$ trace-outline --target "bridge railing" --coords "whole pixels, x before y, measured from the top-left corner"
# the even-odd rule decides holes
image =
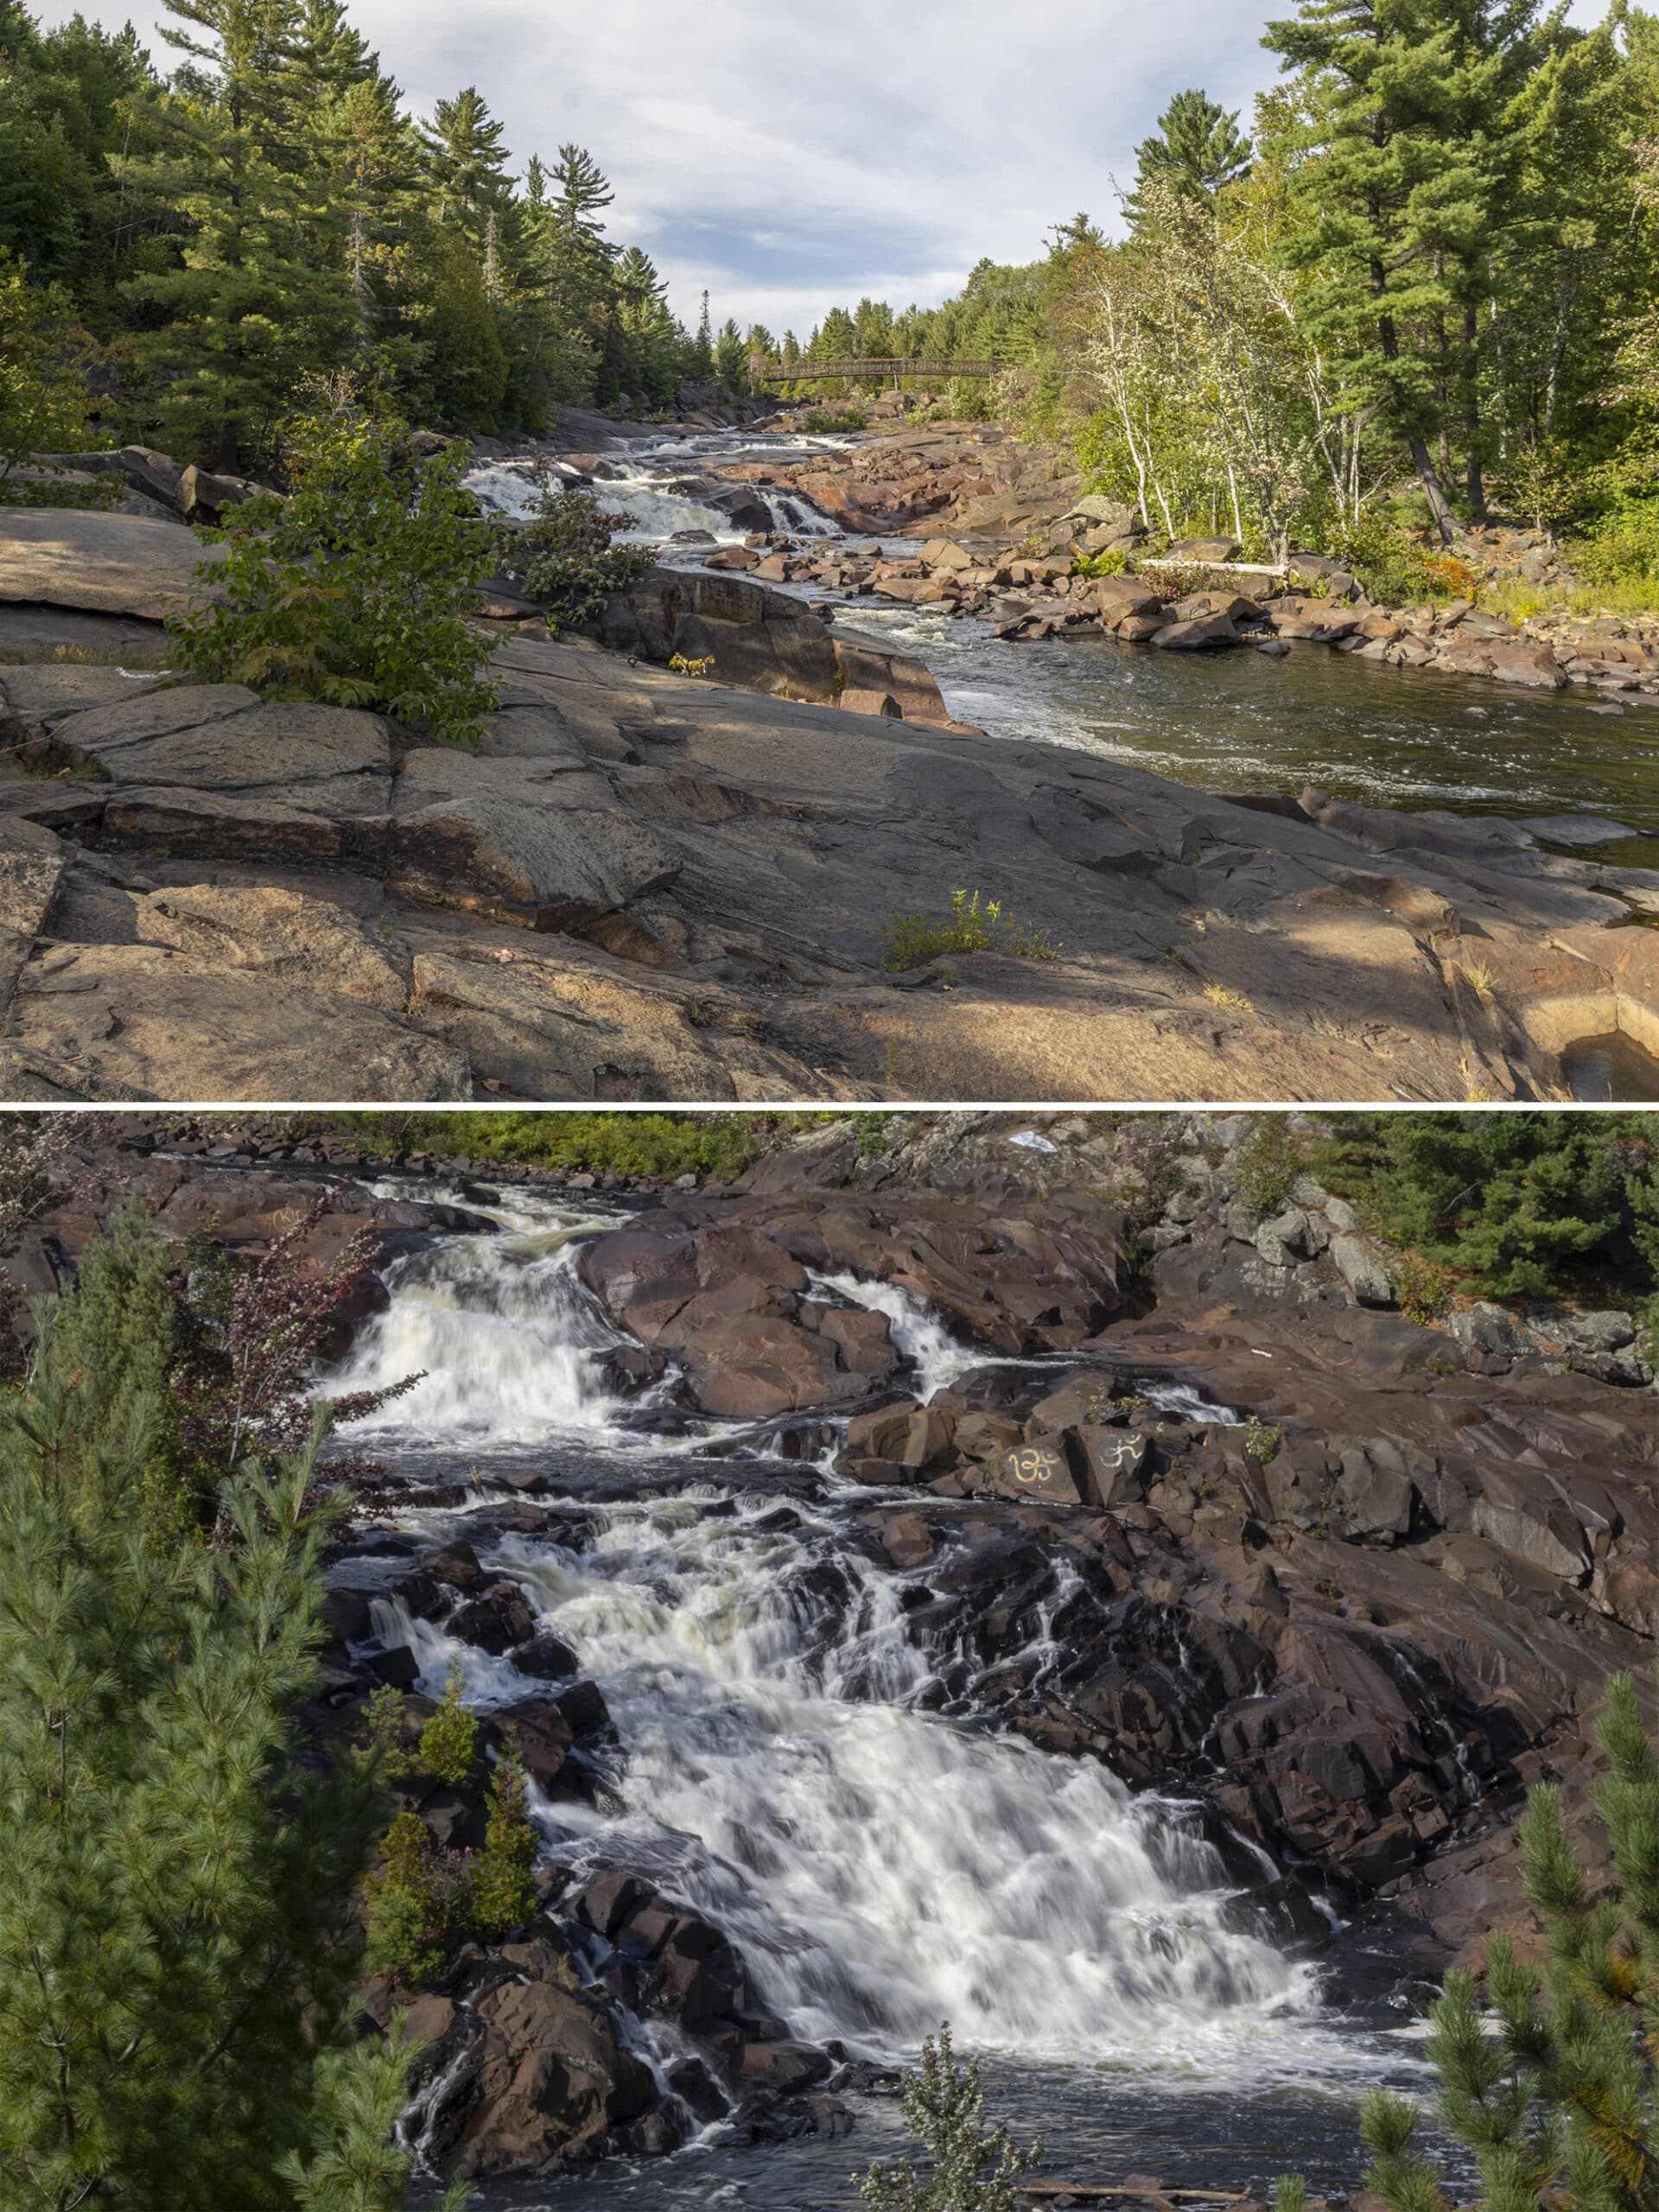
[[[753,354],[749,362],[750,380],[758,383],[857,380],[879,377],[891,378],[894,385],[908,379],[991,378],[1010,365],[997,360],[938,356],[906,357],[874,357],[835,359],[802,359],[788,363]]]

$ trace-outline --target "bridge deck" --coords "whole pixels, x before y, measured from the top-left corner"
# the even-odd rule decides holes
[[[753,355],[749,365],[751,379],[757,382],[786,382],[823,380],[854,380],[875,377],[892,378],[895,382],[916,378],[990,378],[1007,368],[1007,362],[937,356],[909,357],[875,357],[836,359],[804,359],[788,364]]]

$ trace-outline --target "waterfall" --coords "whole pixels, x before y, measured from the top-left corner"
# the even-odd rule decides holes
[[[745,536],[727,514],[677,488],[713,466],[754,452],[753,443],[728,434],[637,443],[606,454],[606,462],[620,474],[595,480],[589,486],[602,512],[626,517],[629,527],[618,535],[622,543],[656,542],[685,531],[705,531],[724,543],[741,543]],[[487,512],[513,518],[526,518],[531,512],[536,486],[529,462],[508,461],[481,466],[467,473],[466,483]],[[838,527],[801,495],[763,486],[746,486],[767,507],[774,528],[800,537],[838,535]]]
[[[366,1325],[347,1363],[328,1380],[331,1390],[380,1390],[414,1373],[425,1376],[414,1389],[348,1432],[355,1439],[508,1448],[573,1436],[599,1440],[611,1429],[620,1406],[602,1378],[601,1355],[623,1341],[575,1274],[576,1230],[615,1226],[618,1217],[600,1219],[554,1202],[525,1197],[497,1215],[493,1230],[455,1237],[395,1259],[383,1272],[391,1302]]]
[[[1330,2062],[1313,1967],[1287,1960],[1249,1926],[1215,1853],[1179,1805],[1132,1793],[1098,1762],[1060,1757],[933,1708],[929,1688],[956,1655],[918,1638],[908,1597],[927,1573],[901,1574],[868,1557],[842,1493],[739,1496],[692,1475],[664,1484],[660,1463],[638,1493],[586,1506],[587,1540],[491,1531],[489,1522],[435,1511],[410,1517],[433,1541],[468,1533],[488,1568],[518,1581],[543,1626],[569,1643],[605,1694],[622,1745],[602,1808],[537,1802],[548,1856],[579,1872],[613,1866],[640,1872],[725,1929],[745,1955],[761,1995],[798,2035],[884,2059],[905,2055],[945,2018],[965,2043],[1037,2058],[1157,2068],[1209,2079],[1303,2078],[1315,2048]],[[569,1218],[512,1217],[488,1235],[450,1238],[391,1270],[391,1306],[366,1334],[346,1382],[368,1388],[418,1363],[431,1370],[418,1392],[387,1410],[403,1430],[505,1452],[553,1430],[603,1440],[613,1408],[595,1377],[595,1359],[613,1336],[573,1272]],[[411,1617],[383,1582],[372,1610],[381,1639],[410,1645],[429,1694],[458,1662],[470,1700],[485,1708],[515,1702],[535,1689],[512,1666]],[[909,1294],[827,1280],[888,1314],[925,1380],[978,1362]]]

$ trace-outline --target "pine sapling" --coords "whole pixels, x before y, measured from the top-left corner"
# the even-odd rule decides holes
[[[510,1743],[497,1762],[490,1781],[488,1816],[484,1848],[474,1860],[469,1903],[474,1930],[485,1940],[499,1940],[531,1916],[536,1904],[534,1873],[537,1844],[537,1833],[528,1814],[528,1783],[518,1746]]]
[[[1535,1786],[1519,1827],[1526,1893],[1544,1926],[1548,1961],[1541,1972],[1519,1960],[1508,1936],[1492,1939],[1485,1972],[1485,2009],[1475,1974],[1454,1968],[1433,2010],[1426,2052],[1438,2076],[1433,2113],[1440,2126],[1475,2156],[1484,2212],[1650,2212],[1659,2202],[1659,1763],[1642,1720],[1630,1675],[1609,1678],[1606,1707],[1597,1732],[1611,1768],[1592,1799],[1611,1846],[1612,1887],[1597,1897],[1570,1847],[1557,1788]],[[1364,2103],[1361,2131],[1373,2159],[1365,2181],[1397,2212],[1441,2212],[1446,2200],[1437,2168],[1415,2145],[1421,2115],[1410,2101],[1379,2089]],[[1290,2195],[1300,2183],[1282,2183],[1276,2212],[1298,2212]]]
[[[1020,2176],[1036,2165],[1043,2151],[1040,2139],[1024,2150],[1017,2146],[1005,2121],[988,2127],[977,2059],[959,2060],[954,2053],[949,2024],[944,2024],[936,2037],[925,2039],[917,2069],[905,2070],[901,2107],[911,2133],[931,2162],[925,2180],[906,2158],[891,2171],[874,2164],[854,2180],[869,2212],[1015,2212],[1015,2188]]]

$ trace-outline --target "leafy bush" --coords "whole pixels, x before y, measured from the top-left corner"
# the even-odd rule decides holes
[[[1277,1425],[1264,1425],[1253,1419],[1248,1425],[1244,1444],[1245,1455],[1255,1464],[1263,1466],[1271,1464],[1280,1451],[1282,1441],[1282,1428]]]
[[[1329,535],[1327,550],[1353,573],[1367,597],[1383,606],[1397,606],[1459,595],[1439,579],[1436,561],[1408,530],[1381,515],[1370,515]]]
[[[68,295],[59,285],[33,285],[22,260],[0,247],[0,486],[19,462],[33,454],[81,448],[87,436],[87,420],[92,406],[88,378],[99,350],[76,321]],[[42,487],[29,485],[27,496],[35,499]]]
[[[1128,568],[1128,556],[1122,548],[1112,548],[1095,555],[1080,555],[1073,558],[1071,573],[1075,575],[1095,579],[1124,574]]]
[[[1659,1762],[1644,1729],[1630,1676],[1609,1678],[1606,1708],[1596,1732],[1611,1768],[1592,1797],[1610,1846],[1611,1871],[1588,1879],[1575,1860],[1556,1786],[1535,1784],[1519,1827],[1525,1893],[1543,1923],[1548,1956],[1541,1970],[1518,1959],[1510,1936],[1494,1936],[1487,1950],[1485,2004],[1472,1970],[1453,1967],[1430,2015],[1432,2032],[1423,2049],[1438,2077],[1434,2120],[1478,2163],[1478,2201],[1493,2212],[1534,2212],[1540,2204],[1560,2204],[1579,2212],[1649,2212],[1659,2149],[1659,2069],[1650,2030],[1659,2005]],[[1364,2181],[1396,2212],[1432,2212],[1448,2200],[1433,2164],[1414,2145],[1421,2113],[1406,2098],[1378,2088],[1363,2105],[1362,2133],[1374,2160]],[[1290,2177],[1275,2196],[1279,2212],[1298,2212],[1306,2189]]]
[[[535,471],[537,490],[533,519],[519,526],[506,525],[505,557],[510,574],[520,578],[524,595],[545,607],[548,629],[555,633],[581,625],[596,615],[611,593],[626,589],[653,564],[656,556],[652,549],[613,543],[616,537],[631,526],[627,516],[605,513],[591,491],[554,486],[545,461],[538,459]]]
[[[990,950],[1043,961],[1056,960],[1058,950],[1042,931],[1030,930],[1005,913],[1001,902],[988,899],[982,906],[979,891],[953,893],[949,921],[919,912],[891,918],[880,929],[885,952],[880,965],[888,972],[903,972],[944,955]]]
[[[349,397],[338,397],[286,425],[284,451],[289,495],[261,494],[227,512],[222,529],[207,535],[226,546],[226,562],[201,563],[197,575],[222,596],[168,617],[168,627],[189,668],[211,680],[246,683],[274,699],[312,699],[383,711],[454,742],[475,742],[499,694],[480,677],[494,646],[468,619],[475,590],[496,567],[496,535],[461,481],[468,461],[464,447],[416,453],[403,423],[375,416]]]
[[[1455,1287],[1455,1278],[1449,1270],[1426,1260],[1415,1252],[1408,1251],[1392,1261],[1389,1270],[1397,1304],[1404,1318],[1424,1326],[1446,1311]]]
[[[862,2177],[853,2177],[869,2212],[1015,2212],[1019,2178],[1038,2163],[1043,2146],[1040,2139],[1024,2150],[1016,2145],[1006,2122],[988,2128],[977,2060],[961,2061],[955,2057],[948,2024],[924,2042],[918,2068],[904,2071],[901,2107],[906,2124],[931,2164],[925,2182],[906,2158],[891,2171],[873,2163]]]
[[[868,427],[868,416],[863,410],[850,407],[834,413],[823,408],[812,408],[803,418],[801,427],[805,433],[814,435],[861,432]]]
[[[1586,537],[1573,541],[1567,550],[1571,567],[1586,583],[1611,585],[1635,582],[1659,581],[1659,498],[1624,500],[1606,515]]]

